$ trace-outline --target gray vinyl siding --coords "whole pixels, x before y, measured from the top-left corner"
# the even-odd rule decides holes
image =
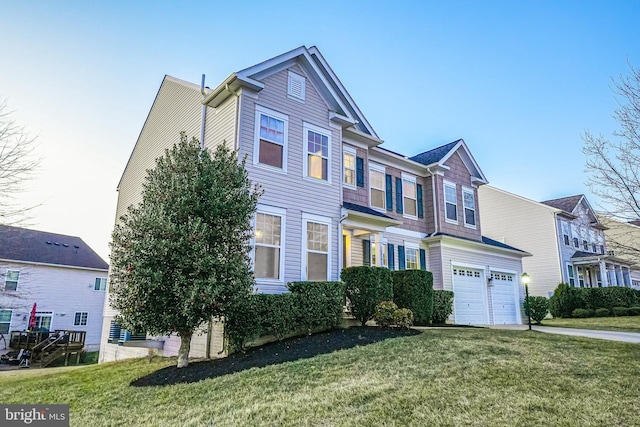
[[[284,283],[301,280],[303,230],[302,213],[324,216],[331,219],[330,236],[331,243],[330,280],[337,280],[339,275],[338,268],[338,246],[342,241],[342,237],[338,235],[338,224],[340,219],[341,163],[341,131],[333,127],[329,120],[328,107],[308,79],[306,86],[306,98],[304,103],[288,98],[287,93],[288,71],[283,70],[262,80],[265,86],[257,95],[241,94],[240,111],[241,116],[239,149],[241,156],[247,155],[247,168],[249,177],[252,181],[260,184],[264,192],[260,200],[261,204],[286,209],[285,262]],[[288,145],[286,174],[270,170],[253,164],[256,105],[262,106],[288,116]],[[303,121],[324,129],[331,133],[330,164],[330,185],[303,178],[304,167]],[[282,292],[286,290],[283,286],[259,285],[258,290],[265,292]],[[304,76],[302,69],[294,65],[290,70]]]

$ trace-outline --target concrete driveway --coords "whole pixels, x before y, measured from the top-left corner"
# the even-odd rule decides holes
[[[605,340],[616,341],[640,344],[640,333],[606,331],[556,327],[540,326],[532,325],[532,330],[540,332],[558,334],[564,335],[585,337]],[[524,330],[528,329],[528,325],[494,325],[490,328],[501,329]]]

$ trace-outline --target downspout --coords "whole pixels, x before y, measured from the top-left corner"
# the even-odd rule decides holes
[[[429,167],[426,167],[427,171],[431,174],[432,186],[432,196],[434,219],[434,232],[428,236],[431,237],[435,236],[438,232],[438,222],[437,211],[438,213],[437,204],[436,189],[435,182],[436,178],[435,176]]]
[[[204,150],[204,137],[206,118],[206,108],[207,108],[206,104],[202,103],[201,117],[200,138],[200,146],[201,150]],[[201,85],[201,93],[203,97],[203,102],[206,97],[205,88],[205,74],[202,74]]]

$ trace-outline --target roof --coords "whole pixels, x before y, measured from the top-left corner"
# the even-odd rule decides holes
[[[105,270],[108,270],[108,264],[79,237],[70,236],[10,226],[0,225],[0,259],[27,262]]]
[[[447,144],[419,154],[409,158],[411,160],[415,161],[424,165],[430,165],[441,161],[461,140],[459,139]]]
[[[562,210],[569,213],[572,213],[576,206],[585,195],[579,194],[581,195],[576,195],[562,198],[554,199],[541,202],[542,203]]]
[[[343,207],[348,210],[354,211],[366,214],[380,217],[386,219],[394,220],[395,219],[371,208],[347,202],[343,202]]]
[[[530,256],[531,254],[525,251],[497,241],[487,237],[481,235],[481,241],[451,234],[439,232],[433,235],[436,236],[443,236],[452,237],[458,239],[465,240],[477,243],[480,243],[499,248],[518,252]]]
[[[572,259],[577,258],[581,258],[594,257],[603,256],[602,254],[592,253],[580,251],[576,251],[571,258]]]

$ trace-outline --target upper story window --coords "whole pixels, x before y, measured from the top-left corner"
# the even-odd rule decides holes
[[[20,272],[17,270],[8,270],[6,271],[5,282],[5,291],[15,291],[17,290]]]
[[[256,121],[254,151],[254,164],[275,168],[286,172],[287,164],[288,117],[284,115],[260,106],[256,106]]]
[[[256,214],[255,225],[254,275],[256,279],[261,279],[282,281],[283,265],[283,248],[284,210],[273,208],[267,209],[259,207]]]
[[[579,248],[579,242],[578,238],[574,237],[573,239],[573,243],[575,248]]]
[[[464,221],[466,227],[476,228],[476,215],[475,198],[474,191],[470,189],[463,188],[463,199],[464,217]]]
[[[94,290],[106,290],[106,286],[107,280],[106,278],[97,278],[95,279]]]
[[[564,244],[568,246],[570,246],[570,240],[568,235],[566,234],[563,235],[564,240]]]
[[[404,216],[415,217],[416,219],[418,214],[417,205],[417,197],[416,178],[411,176],[405,175],[403,172],[402,177],[402,182],[403,208]]]
[[[74,318],[74,326],[87,326],[88,312],[76,312]]]
[[[288,77],[288,90],[287,92],[288,96],[297,100],[303,101],[305,100],[305,96],[306,82],[305,77],[290,71],[289,70]]]
[[[601,245],[599,246],[600,250],[600,254],[604,255],[605,253],[604,245]]]
[[[589,250],[588,245],[588,244],[587,240],[583,240],[583,247],[585,251],[588,251]]]
[[[457,224],[458,220],[457,213],[457,199],[456,188],[455,184],[446,182],[444,184],[445,212],[445,221],[455,223]]]
[[[345,186],[355,188],[356,184],[356,151],[350,148],[344,147],[343,150],[343,182]]]
[[[385,209],[385,193],[386,189],[385,178],[385,171],[384,167],[376,165],[370,163],[369,168],[370,197],[370,206],[381,209]]]
[[[305,176],[311,177],[319,180],[330,181],[329,177],[330,165],[330,147],[331,143],[330,132],[306,123],[304,125],[304,136],[306,157],[304,165],[305,171]]]
[[[305,250],[306,280],[313,281],[325,281],[329,279],[330,247],[330,239],[329,232],[331,220],[330,218],[319,217],[314,215],[307,215],[303,214],[303,219],[306,226],[306,246]]]
[[[592,252],[597,253],[597,248],[595,243],[593,243],[592,246]]]

